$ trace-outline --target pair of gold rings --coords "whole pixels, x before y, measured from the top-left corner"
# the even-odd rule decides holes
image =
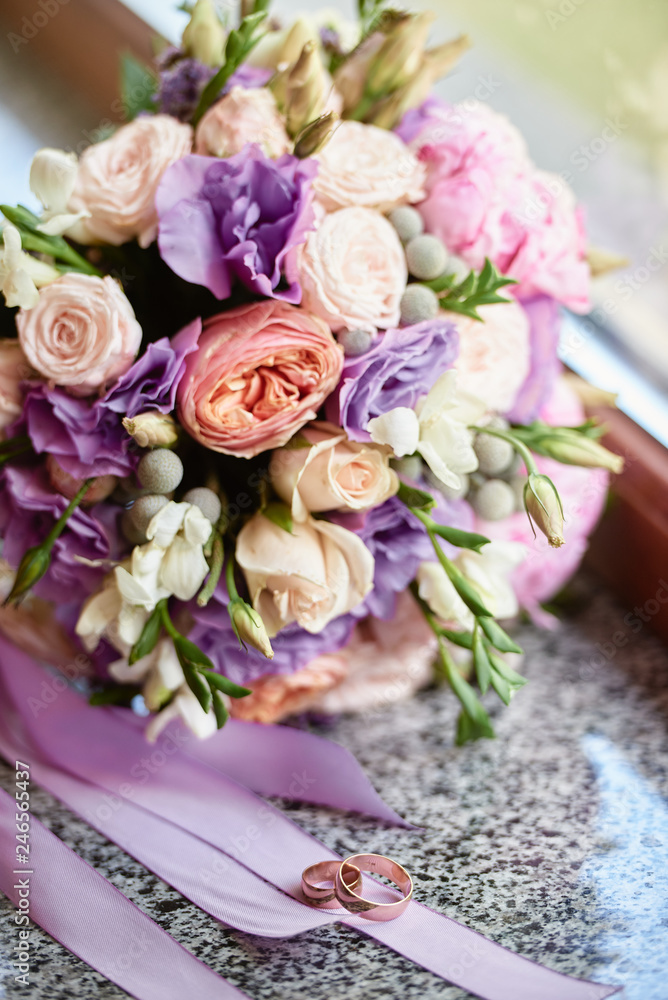
[[[391,859],[378,854],[358,854],[350,856],[343,861],[324,861],[306,868],[302,875],[302,889],[305,900],[309,905],[321,908],[345,908],[349,912],[370,920],[383,921],[394,919],[404,912],[412,898],[413,886],[411,877],[403,867]],[[368,872],[386,877],[402,891],[403,898],[390,902],[377,902],[363,897],[359,891],[362,885],[362,872]],[[327,881],[330,886],[322,886]]]

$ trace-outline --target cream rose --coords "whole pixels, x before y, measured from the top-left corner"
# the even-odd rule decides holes
[[[347,120],[342,122],[328,143],[317,156],[320,166],[314,185],[320,200],[327,210],[353,206],[360,206],[387,211],[400,204],[418,202],[424,198],[425,169],[416,156],[394,132],[371,125]]]
[[[262,617],[270,637],[294,621],[311,634],[317,634],[331,621],[355,608],[372,589],[375,559],[357,535],[336,524],[311,518],[304,522],[294,522],[292,534],[280,527],[259,512],[245,524],[238,536],[236,558],[244,573],[254,608]]]
[[[73,273],[64,275],[41,291],[38,303],[31,310],[20,310],[16,320],[21,346],[29,363],[45,378],[55,385],[65,386],[73,395],[86,395],[105,388],[129,369],[140,347],[142,331],[129,302],[118,283],[109,277],[101,278]]]
[[[19,342],[14,339],[1,339],[0,344],[0,430],[15,421],[22,411],[22,393],[20,387],[20,382],[30,376],[30,368]]]
[[[359,207],[348,207],[324,216],[317,229],[308,235],[305,243],[296,253],[297,266],[303,307],[324,319],[333,330],[360,328],[369,330],[397,326],[400,318],[400,301],[407,283],[407,269],[404,251],[396,231],[384,216],[370,209]]]
[[[511,409],[530,369],[530,326],[527,314],[517,302],[511,301],[506,304],[496,304],[479,307],[481,322],[456,314],[446,314],[453,321],[459,333],[459,355],[455,364],[459,389],[485,401],[487,408],[504,414]]]
[[[220,157],[228,157],[240,152],[247,143],[258,143],[267,157],[278,157],[292,150],[292,146],[272,92],[266,88],[247,89],[235,86],[206,112],[196,130],[194,151],[199,154]]]
[[[312,424],[301,430],[300,437],[307,443],[305,447],[290,447],[278,450],[273,453],[269,469],[272,484],[280,497],[292,506],[293,518],[302,521],[306,520],[309,512],[318,512],[330,510],[366,510],[379,505],[397,492],[399,481],[397,475],[389,466],[390,451],[374,445],[348,441],[345,432],[334,425],[322,422]]]
[[[143,248],[149,246],[155,239],[158,221],[155,206],[155,195],[160,180],[167,167],[192,151],[192,128],[168,115],[159,114],[140,118],[121,127],[108,139],[88,147],[80,158],[75,187],[68,206],[70,211],[91,214],[80,225],[89,241],[120,245],[136,237]]]

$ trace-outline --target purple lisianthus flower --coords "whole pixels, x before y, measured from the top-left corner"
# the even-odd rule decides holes
[[[295,624],[287,626],[271,639],[274,657],[271,661],[250,646],[247,651],[241,648],[232,627],[226,607],[227,597],[225,589],[221,584],[209,605],[203,609],[192,607],[192,614],[196,623],[189,636],[210,658],[219,672],[241,685],[249,684],[266,674],[290,674],[304,667],[318,656],[336,652],[348,643],[357,618],[345,614],[333,620],[319,634],[312,634]]]
[[[72,396],[62,389],[42,382],[27,383],[22,415],[9,430],[10,435],[28,434],[36,453],[53,455],[64,471],[77,478],[83,479],[93,476],[111,475],[126,476],[136,467],[137,459],[131,448],[132,440],[123,427],[120,416],[104,406],[100,400],[92,401]]]
[[[170,340],[166,337],[148,344],[146,350],[131,367],[99,401],[99,406],[123,416],[133,417],[146,410],[153,410],[168,414],[174,409],[177,389],[185,370],[185,357],[196,349],[201,329],[201,319],[196,319]]]
[[[546,296],[538,296],[520,302],[530,320],[530,369],[508,416],[511,421],[519,423],[528,423],[537,418],[541,409],[550,397],[562,366],[557,353],[561,323],[561,313],[559,305],[553,298]]]
[[[328,419],[344,428],[351,440],[368,441],[371,437],[366,430],[369,420],[397,407],[413,408],[420,396],[426,394],[441,374],[453,366],[459,352],[459,338],[455,325],[447,319],[438,319],[403,328],[387,330],[363,356],[346,358],[339,386],[326,403]]]
[[[0,533],[3,538],[3,557],[16,569],[27,549],[42,542],[68,504],[67,498],[54,491],[45,468],[42,464],[38,467],[6,466],[0,474]],[[98,588],[107,568],[90,567],[77,561],[77,556],[92,560],[108,558],[111,550],[110,539],[104,527],[94,516],[95,507],[88,511],[78,507],[68,519],[65,529],[53,546],[50,569],[34,589],[38,596],[61,603],[65,594],[67,600],[82,599]]]
[[[221,300],[230,296],[235,277],[256,294],[295,303],[301,301],[301,289],[293,274],[288,276],[288,286],[281,288],[282,271],[288,252],[305,241],[307,232],[313,228],[314,213],[311,202],[311,182],[317,171],[316,161],[307,159],[301,160],[289,154],[276,159],[267,158],[257,145],[248,145],[242,152],[225,159],[195,155],[186,156],[169,167],[164,173],[157,192],[156,205],[160,222],[158,243],[161,255],[172,270],[187,281],[205,286]]]
[[[169,114],[183,122],[189,122],[193,116],[202,92],[217,70],[191,58],[183,57],[181,50],[170,46],[158,59],[159,73],[159,88],[155,99],[158,112]],[[232,75],[218,97],[226,93],[234,86],[241,86],[248,89],[264,86],[271,75],[271,70],[242,64]]]
[[[407,145],[432,121],[435,112],[452,106],[437,97],[431,95],[420,105],[407,111],[394,130]]]

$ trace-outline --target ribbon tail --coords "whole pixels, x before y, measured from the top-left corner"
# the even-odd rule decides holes
[[[224,729],[209,739],[188,747],[187,753],[221,771],[261,795],[300,801],[367,815],[393,825],[415,830],[415,826],[403,818],[383,801],[353,755],[341,745],[310,733],[288,727],[229,720]]]
[[[6,791],[0,791],[0,887],[21,913],[25,913],[52,937],[94,969],[139,1000],[163,1000],[167,997],[195,995],[202,1000],[248,1000],[248,996],[230,984],[180,945],[110,883],[79,857],[38,821],[33,818],[30,825],[30,866],[16,864],[16,803]]]

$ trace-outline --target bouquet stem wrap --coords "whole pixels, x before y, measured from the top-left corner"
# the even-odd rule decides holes
[[[528,961],[453,920],[413,900],[400,920],[377,925],[353,916],[315,910],[300,902],[299,877],[303,867],[337,855],[251,791],[298,797],[297,790],[290,791],[290,777],[305,759],[317,776],[308,799],[328,803],[396,821],[349,757],[346,763],[352,782],[350,799],[346,801],[345,782],[336,785],[336,765],[346,757],[339,748],[308,735],[267,727],[263,753],[253,736],[257,757],[245,759],[233,733],[193,755],[188,734],[171,727],[151,752],[137,726],[113,710],[91,709],[75,692],[65,689],[37,720],[31,707],[39,697],[44,675],[41,666],[0,639],[1,730],[0,751],[10,759],[28,756],[34,780],[192,901],[225,924],[249,933],[285,938],[337,920],[372,937],[444,979],[487,1000],[598,1000],[615,994],[619,988],[577,980]],[[141,1000],[181,996],[187,991],[172,979],[156,988],[159,971],[186,968],[189,993],[197,976],[197,995],[243,996],[214,974],[177,945],[104,880],[32,820],[33,865],[34,919],[58,941]],[[152,943],[145,953],[117,968],[122,929],[132,927]],[[13,851],[13,803],[4,796],[0,801],[0,847],[5,858]],[[0,888],[16,902],[13,875],[3,874]],[[315,762],[307,754],[315,740],[321,749]]]

